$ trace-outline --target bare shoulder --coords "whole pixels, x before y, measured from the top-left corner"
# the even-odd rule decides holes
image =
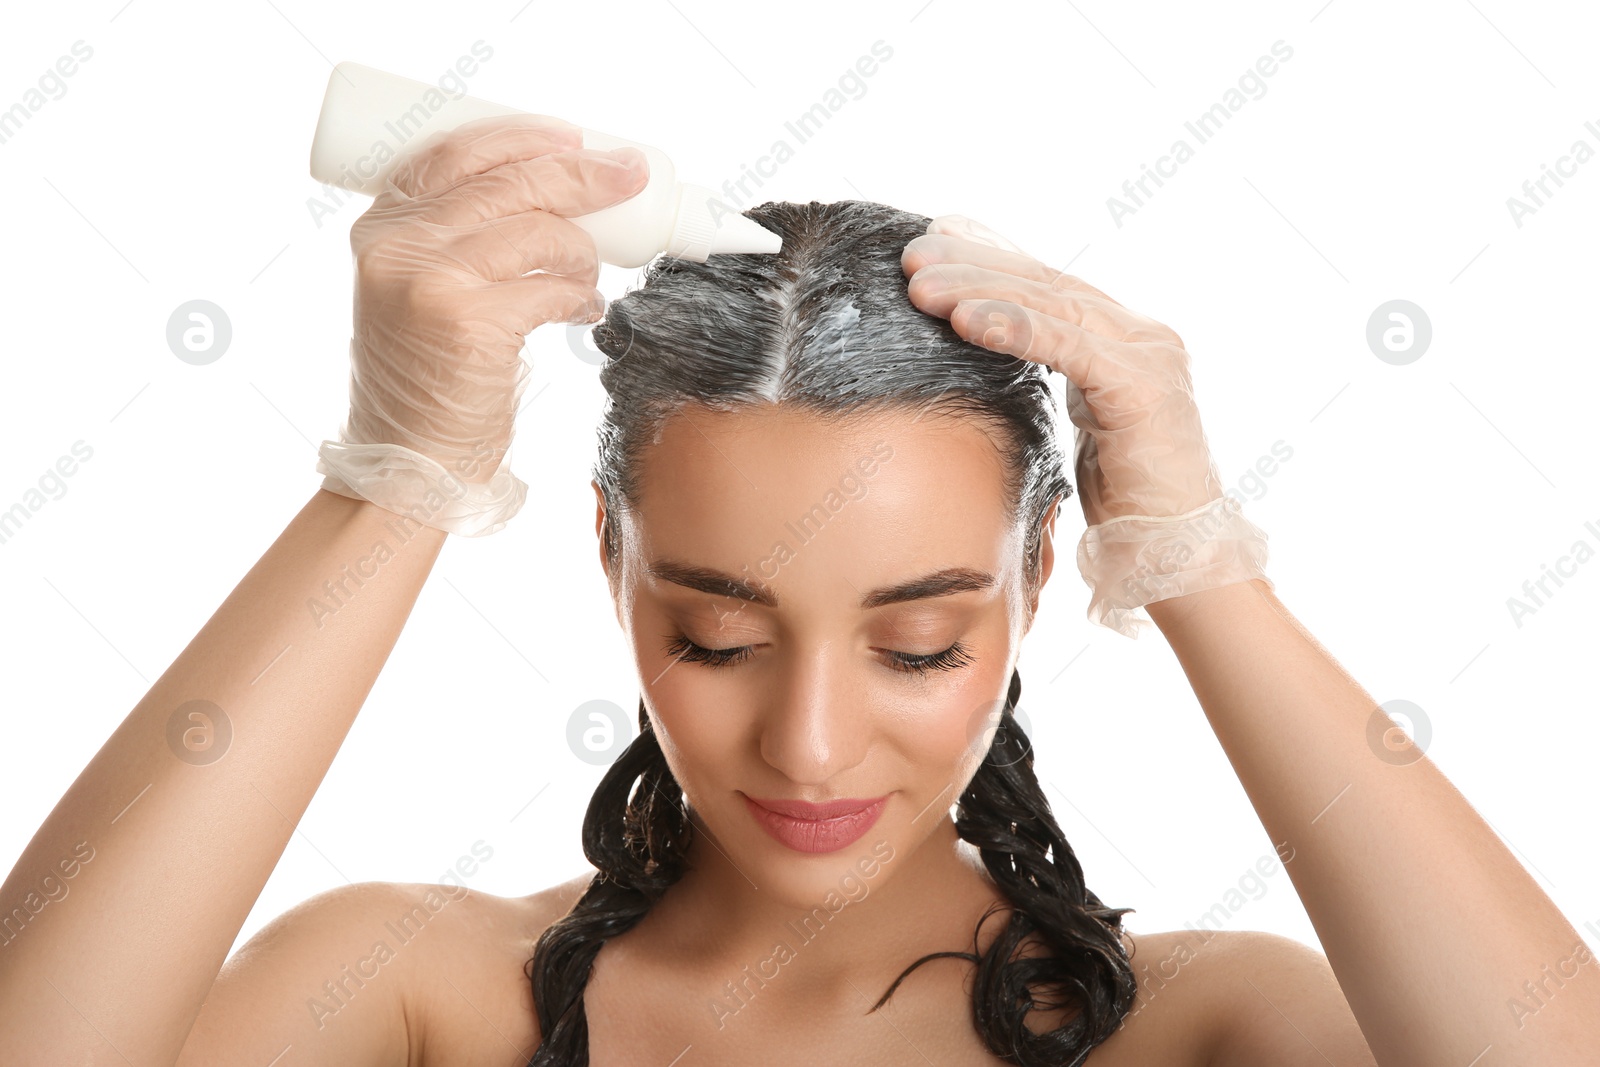
[[[1376,1062],[1324,953],[1291,938],[1258,931],[1233,931],[1218,956],[1219,972],[1210,994],[1215,1010],[1226,1019],[1219,1049],[1219,1061],[1246,1067],[1328,1067],[1376,1067]]]
[[[1323,953],[1290,938],[1260,931],[1179,930],[1125,935],[1138,988],[1136,1000],[1118,1032],[1096,1049],[1087,1062],[1094,1067],[1150,1062],[1197,1067],[1224,1062],[1239,1067],[1328,1067],[1375,1067],[1375,1062]]]
[[[204,1001],[177,1062],[179,1067],[226,1062],[271,1062],[292,1048],[297,1063],[313,1064],[403,1065],[414,1062],[416,1027],[409,990],[429,951],[424,946],[445,939],[435,932],[448,921],[438,918],[449,909],[451,887],[368,882],[346,885],[314,895],[274,918],[224,963]]]
[[[481,1063],[525,1067],[540,1039],[525,967],[539,936],[577,901],[590,878],[585,875],[523,898],[500,897],[456,885],[372,882],[349,884],[315,895],[276,917],[226,961],[199,1013],[176,1066],[276,1062],[291,1050],[295,1063],[355,1067],[426,1067],[437,1064]]]
[[[505,897],[467,890],[438,913],[444,921],[436,928],[438,935],[418,956],[424,966],[408,975],[406,994],[409,1011],[417,1021],[412,1063],[427,1067],[432,1064],[482,1063],[524,1067],[541,1041],[526,966],[543,931],[570,911],[593,877],[588,873],[523,897]],[[402,886],[413,897],[439,886]]]

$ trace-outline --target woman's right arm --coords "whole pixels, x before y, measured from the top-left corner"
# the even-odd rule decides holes
[[[433,527],[372,503],[323,489],[312,498],[108,740],[54,808],[0,889],[0,1027],[8,1064],[154,1064],[249,1061],[290,1024],[335,1032],[295,1063],[403,1063],[416,1049],[405,997],[426,950],[407,951],[374,991],[345,976],[373,954],[372,922],[384,903],[410,904],[412,890],[366,884],[328,893],[283,917],[242,951],[246,964],[217,979],[233,943],[392,649],[456,517],[425,512]],[[582,149],[582,129],[549,116],[515,115],[473,120],[419,145],[396,164],[372,206],[351,227],[356,279],[350,413],[336,456],[386,496],[430,498],[443,481],[389,462],[395,444],[468,482],[500,476],[482,457],[506,457],[528,365],[520,356],[526,334],[544,322],[592,321],[604,304],[594,240],[569,219],[600,210],[639,193],[649,174],[642,151]],[[311,1001],[325,980],[339,1026],[325,1026]],[[218,1004],[191,1033],[215,985]],[[494,517],[511,496],[473,517]]]
[[[46,818],[0,889],[0,1023],[9,1062],[24,1064],[174,1064],[233,943],[393,647],[448,534],[372,504],[319,489],[107,741]],[[216,705],[232,730],[226,741],[219,724],[188,716],[196,700]]]

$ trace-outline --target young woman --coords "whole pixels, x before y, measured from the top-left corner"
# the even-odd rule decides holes
[[[592,873],[514,900],[443,886],[368,883],[331,890],[289,911],[224,958],[392,647],[448,532],[490,533],[517,512],[525,489],[504,466],[527,369],[518,352],[529,329],[599,313],[594,245],[567,219],[631,196],[645,176],[638,154],[583,151],[573,126],[520,116],[470,123],[408,158],[352,232],[358,274],[350,420],[319,466],[328,479],[67,791],[0,889],[10,926],[0,952],[0,1028],[9,1064],[724,1064],[1461,1065],[1577,1063],[1600,1035],[1600,988],[1577,934],[1444,777],[1421,753],[1369,742],[1375,704],[1286,610],[1263,575],[1263,536],[1224,499],[1192,399],[1187,356],[1176,334],[971,223],[858,202],[762,205],[746,213],[784,238],[781,253],[657,262],[596,330],[608,396],[595,472],[597,554],[640,675],[639,735],[606,773],[582,826]],[[1033,755],[1012,714],[1022,691],[1016,660],[1055,562],[1055,520],[1071,493],[1046,378],[1050,370],[1067,376],[1092,617],[1129,634],[1142,606],[1171,645],[1287,867],[1329,956],[1263,933],[1132,932],[1092,893],[1033,773]],[[353,558],[383,561],[340,611],[307,621],[305,598]],[[1554,966],[1568,980],[1521,1018],[1506,1003]],[[227,723],[225,758],[196,758],[175,736]],[[71,867],[74,904],[33,908],[34,887]]]

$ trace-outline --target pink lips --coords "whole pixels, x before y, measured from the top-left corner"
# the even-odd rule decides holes
[[[865,834],[880,816],[888,795],[873,799],[848,798],[820,804],[774,798],[756,799],[744,795],[747,809],[772,837],[793,850],[810,853],[825,853],[844,848]]]

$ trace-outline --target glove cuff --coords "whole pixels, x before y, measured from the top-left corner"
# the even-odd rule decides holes
[[[325,475],[322,488],[349,497],[365,500],[431,527],[464,536],[483,536],[497,532],[520,510],[526,498],[527,485],[509,471],[509,452],[487,484],[466,483],[434,459],[398,444],[355,444],[324,439],[318,451],[317,471]]]
[[[1134,613],[1148,603],[1258,578],[1275,588],[1264,572],[1267,559],[1267,534],[1242,515],[1242,502],[1225,495],[1187,513],[1173,517],[1123,516],[1087,528],[1076,549],[1079,569],[1092,594],[1087,619],[1132,638],[1152,624],[1147,613]]]

